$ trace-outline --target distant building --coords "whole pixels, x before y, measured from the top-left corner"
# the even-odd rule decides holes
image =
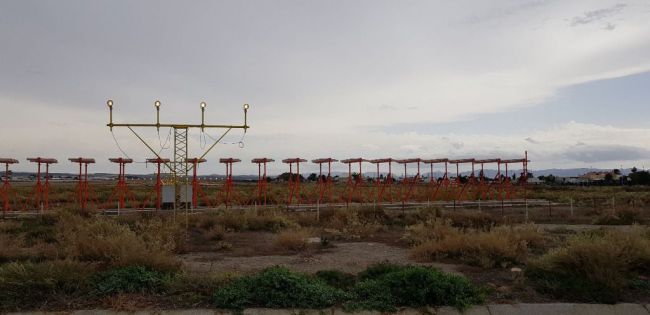
[[[621,175],[617,174],[613,171],[608,171],[610,172],[589,172],[578,177],[581,179],[591,182],[598,182],[605,181],[608,175],[611,175],[612,180],[616,181],[620,180]]]

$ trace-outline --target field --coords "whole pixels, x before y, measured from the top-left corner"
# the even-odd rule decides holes
[[[66,202],[73,191],[73,184],[58,184],[53,186],[51,211],[14,211],[0,222],[0,302],[3,311],[31,309],[58,310],[100,307],[119,309],[213,307],[236,309],[255,306],[271,307],[319,308],[339,305],[349,309],[375,309],[389,311],[401,306],[450,305],[460,308],[482,303],[569,301],[613,303],[618,302],[650,303],[650,189],[643,187],[529,187],[529,206],[520,201],[494,202],[419,202],[403,206],[378,203],[294,206],[220,206],[210,209],[112,212],[80,209]],[[110,186],[97,186],[98,195],[105,199],[110,193]],[[280,198],[287,192],[277,184],[272,192]],[[142,201],[148,192],[141,187],[134,190]],[[17,185],[16,190],[24,194],[30,187]],[[242,189],[255,190],[254,184]]]

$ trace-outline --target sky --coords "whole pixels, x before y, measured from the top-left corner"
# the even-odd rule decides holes
[[[59,158],[53,171],[72,172],[76,168],[66,158],[82,156],[98,159],[90,172],[116,172],[117,167],[108,162],[109,157],[128,156],[137,161],[126,170],[131,173],[153,173],[153,166],[142,162],[153,155],[128,130],[119,128],[109,132],[106,99],[114,100],[114,122],[153,123],[155,119],[154,100],[161,100],[161,122],[200,123],[200,101],[206,101],[206,124],[242,124],[242,104],[249,103],[249,131],[234,130],[207,156],[208,162],[200,167],[201,174],[223,173],[218,157],[236,157],[244,161],[235,166],[235,174],[257,173],[251,158],[266,157],[278,160],[269,166],[269,173],[280,173],[289,168],[279,161],[285,158],[444,158],[521,158],[527,149],[532,169],[589,167],[606,168],[650,167],[650,1],[554,1],[550,0],[484,1],[341,1],[125,1],[66,0],[54,1],[7,0],[0,2],[0,156],[20,159],[15,171],[29,171],[35,169],[24,158],[36,156]],[[172,157],[167,129],[136,129],[162,157]],[[190,131],[190,156],[198,156],[222,130]],[[300,169],[308,172],[317,169],[309,162]],[[335,170],[344,170],[346,166],[337,163]]]

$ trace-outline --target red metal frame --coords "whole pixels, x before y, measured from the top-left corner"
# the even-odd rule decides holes
[[[93,189],[89,186],[88,177],[88,165],[96,163],[94,158],[90,158],[77,157],[79,158],[69,158],[68,161],[79,164],[79,168],[78,181],[77,185],[75,189],[76,193],[76,199],[78,203],[81,210],[86,210],[88,205],[88,201],[96,201],[93,203],[97,204],[95,195]]]
[[[403,188],[402,190],[401,197],[402,205],[405,205],[409,199],[413,196],[415,188],[417,184],[420,180],[420,164],[423,160],[419,158],[413,158],[409,159],[396,160],[396,162],[404,166],[404,175],[402,183]],[[417,166],[417,171],[416,175],[409,179],[407,172],[407,168],[408,164],[411,164],[416,162]]]
[[[526,187],[528,175],[528,155],[526,150],[525,155],[523,159],[515,159],[501,160],[501,163],[505,165],[506,174],[504,179],[501,185],[502,187],[500,195],[507,200],[516,198],[516,186],[522,186],[523,191],[526,199]],[[509,170],[508,168],[509,164],[517,164],[522,162],[522,174],[518,179],[516,185],[512,183],[512,180],[509,175]]]
[[[32,197],[28,199],[25,205],[27,208],[30,204],[35,206],[38,210],[39,206],[45,210],[49,209],[49,195],[50,191],[49,176],[49,168],[50,164],[55,164],[59,162],[55,159],[51,158],[43,158],[39,157],[35,158],[27,158],[28,162],[37,163],[38,167],[37,170],[37,180],[34,188],[32,192]],[[43,163],[45,166],[45,183],[43,184],[41,180],[41,166]],[[34,202],[30,203],[30,199]]]
[[[148,196],[146,200],[143,204],[143,208],[152,203],[151,202],[152,197],[153,199],[153,194],[155,194],[155,201],[154,205],[156,210],[162,210],[162,193],[163,183],[161,173],[161,168],[162,164],[170,163],[170,159],[166,159],[158,157],[159,158],[152,158],[145,160],[149,163],[156,164],[157,167],[156,172],[156,182],[154,186],[154,192]]]
[[[340,162],[348,165],[348,179],[346,183],[346,187],[344,191],[344,200],[348,206],[352,202],[352,198],[356,195],[359,199],[359,203],[363,204],[363,197],[361,193],[360,188],[363,182],[362,163],[368,160],[361,158],[352,158],[350,159],[341,160]],[[354,180],[352,172],[352,164],[358,164],[359,168],[358,177]]]
[[[257,202],[261,202],[263,205],[267,205],[268,186],[267,167],[267,163],[274,162],[275,160],[268,158],[255,158],[250,162],[257,164],[258,166],[257,194]]]
[[[393,197],[392,188],[394,181],[392,173],[392,164],[395,160],[391,158],[384,158],[380,159],[375,159],[368,161],[371,163],[376,165],[375,194],[376,202],[382,202],[384,198],[384,194],[388,191],[388,201],[393,203]],[[385,163],[388,164],[388,173],[386,177],[382,180],[380,178],[380,165]]]
[[[106,203],[110,206],[117,197],[118,205],[118,210],[125,208],[128,202],[130,202],[132,208],[138,208],[138,204],[135,195],[130,190],[127,185],[125,172],[126,164],[134,163],[132,159],[124,158],[109,158],[110,162],[118,164],[119,168],[118,183],[109,197]]]
[[[5,164],[5,174],[2,187],[0,190],[0,196],[2,197],[3,205],[3,217],[5,216],[7,211],[11,210],[10,204],[13,196],[14,202],[16,195],[14,191],[11,186],[9,178],[10,178],[10,174],[9,165],[14,164],[18,164],[19,162],[18,160],[10,158],[0,158],[0,164]]]
[[[233,175],[233,164],[241,161],[240,159],[232,158],[220,158],[219,163],[225,164],[226,168],[226,180],[223,187],[222,193],[224,197],[223,200],[227,209],[231,204],[232,198],[234,194]]]
[[[449,160],[449,164],[456,164],[456,177],[454,183],[456,190],[460,190],[456,195],[455,199],[459,201],[463,201],[463,200],[467,199],[468,191],[469,187],[475,184],[474,179],[475,181],[475,176],[474,163],[475,159],[467,159]],[[460,164],[472,164],[472,171],[468,179],[467,183],[462,183],[459,170]]]
[[[429,197],[431,201],[436,201],[440,193],[442,186],[445,193],[445,198],[448,198],[449,194],[450,181],[448,175],[448,165],[449,159],[434,159],[422,160],[422,163],[429,164],[430,168],[429,179],[429,191],[430,189]],[[433,168],[434,164],[440,164],[444,163],[445,167],[445,171],[442,178],[438,179],[434,178],[434,172]]]
[[[312,163],[315,163],[319,165],[319,172],[317,188],[317,203],[323,203],[324,197],[327,196],[328,198],[328,202],[332,202],[332,190],[333,180],[331,174],[331,164],[338,161],[337,159],[329,158],[312,159]],[[326,177],[323,174],[323,164],[327,163],[328,168],[327,175]]]
[[[482,159],[480,160],[475,160],[473,164],[478,164],[481,166],[481,170],[479,174],[478,185],[478,189],[477,193],[476,198],[482,200],[491,199],[493,194],[498,195],[498,191],[496,188],[500,180],[500,159]],[[496,164],[498,167],[497,174],[493,180],[490,182],[484,173],[484,164]]]
[[[193,170],[192,185],[192,207],[197,208],[199,204],[198,201],[199,195],[207,207],[211,207],[211,204],[198,180],[197,172],[198,170],[198,165],[207,161],[206,159],[198,158],[186,158],[185,162],[193,165],[192,170]],[[231,170],[232,172],[232,165]]]
[[[287,205],[291,205],[295,196],[299,205],[301,201],[300,186],[300,163],[308,161],[306,159],[296,158],[291,158],[282,160],[283,163],[288,164],[290,169],[289,174],[289,182],[288,180],[289,188],[289,192],[287,200]],[[293,169],[293,164],[296,164],[297,172],[297,176],[294,176]]]

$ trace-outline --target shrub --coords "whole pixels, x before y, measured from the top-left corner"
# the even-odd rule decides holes
[[[488,230],[494,226],[497,222],[489,214],[484,212],[468,211],[455,211],[451,212],[446,212],[442,217],[451,221],[452,226],[465,229],[469,228],[483,230]]]
[[[278,233],[275,237],[274,242],[274,246],[279,249],[283,250],[294,251],[301,251],[306,249],[308,245],[307,240],[310,235],[307,231],[303,230],[289,230]]]
[[[133,265],[140,265],[163,271],[170,271],[177,270],[180,264],[171,252],[172,248],[167,242],[157,241],[153,238],[139,236],[131,229],[127,225],[121,224],[107,218],[87,219],[76,216],[66,215],[61,217],[56,229],[56,236],[60,249],[65,256],[83,261],[95,261],[103,263],[106,267],[123,267]],[[150,243],[145,242],[145,238],[155,240]]]
[[[596,302],[614,303],[620,299],[624,291],[640,273],[646,275],[650,272],[650,239],[648,235],[648,229],[635,228],[630,231],[602,231],[577,235],[568,240],[566,246],[552,250],[538,259],[532,261],[526,272],[527,277],[531,279],[539,291],[574,300]]]
[[[254,211],[228,211],[218,216],[217,222],[225,227],[225,228],[237,231],[268,231],[275,232],[290,228],[298,228],[297,224],[285,216],[272,212],[263,212],[258,214]]]
[[[226,230],[225,229],[222,225],[214,225],[209,228],[209,229],[205,230],[203,234],[205,239],[212,241],[220,241],[224,239],[225,237]]]
[[[316,272],[315,276],[334,288],[345,290],[350,288],[354,286],[356,282],[356,276],[352,274],[347,273],[337,270],[323,270]]]
[[[642,217],[641,212],[637,210],[628,209],[624,209],[614,213],[609,212],[601,215],[594,220],[594,224],[601,225],[629,225],[638,223],[642,221]]]
[[[159,217],[154,217],[150,219],[138,221],[135,225],[133,229],[137,236],[144,241],[148,248],[165,252],[174,253],[183,253],[186,249],[186,233],[184,228],[170,220],[164,220]]]
[[[160,291],[164,286],[165,282],[169,279],[169,275],[140,266],[129,266],[127,267],[113,269],[101,272],[93,276],[91,281],[93,289],[92,293],[100,295],[109,295],[121,293],[151,293]]]
[[[452,258],[459,259],[469,264],[489,268],[498,266],[505,267],[513,264],[524,263],[528,257],[530,247],[541,247],[544,243],[544,239],[540,232],[532,226],[512,227],[502,226],[489,231],[458,233],[450,233],[438,240],[429,240],[413,248],[411,254],[413,258],[424,261],[430,261],[442,258]]]
[[[184,272],[178,274],[167,282],[165,288],[165,292],[175,298],[179,298],[191,305],[195,305],[206,301],[210,301],[212,295],[215,291],[228,285],[238,278],[238,273],[228,272],[224,272],[194,273]]]
[[[39,263],[28,262],[22,263],[11,263],[0,266],[0,309],[19,309],[25,307],[33,307],[40,303],[44,303],[57,297],[69,295],[75,295],[87,288],[87,279],[94,271],[94,266],[90,264],[66,260],[64,261],[50,261]]]
[[[232,309],[242,309],[246,307],[292,308],[320,308],[329,307],[341,301],[345,296],[343,291],[328,286],[323,280],[299,273],[294,273],[283,267],[271,267],[255,275],[243,277],[223,288],[216,291],[213,297],[217,307]]]
[[[404,266],[392,266],[384,264],[369,270],[365,274],[365,279],[357,284],[353,291],[353,300],[347,307],[358,308],[377,309],[383,311],[395,311],[396,306],[420,307],[425,306],[437,306],[448,305],[463,309],[473,304],[482,303],[484,299],[484,293],[479,289],[475,287],[466,279],[460,276],[447,274],[426,267]]]
[[[406,231],[403,238],[410,243],[416,245],[429,241],[437,241],[452,236],[457,236],[461,232],[452,226],[450,220],[436,219],[431,219],[424,222],[406,227]]]

